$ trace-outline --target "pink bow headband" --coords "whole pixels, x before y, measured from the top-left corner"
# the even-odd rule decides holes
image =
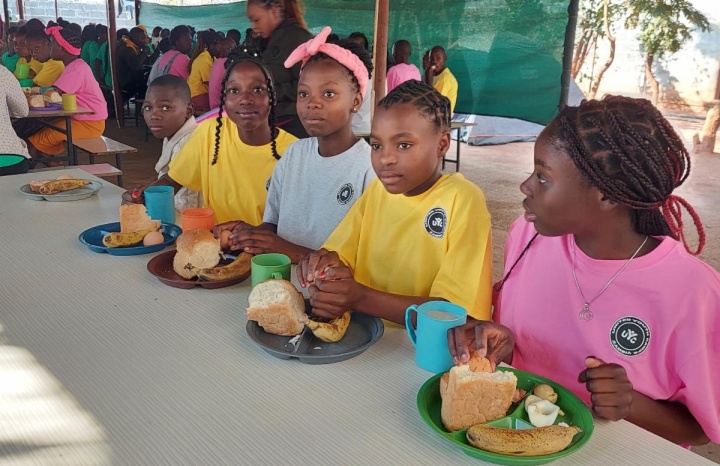
[[[69,53],[78,57],[81,53],[81,49],[70,44],[60,33],[63,28],[59,26],[53,26],[46,29],[46,35],[52,35],[55,41]]]
[[[290,68],[298,62],[302,62],[302,68],[310,58],[318,53],[323,53],[331,57],[350,70],[357,80],[360,88],[360,92],[364,100],[367,90],[369,79],[367,68],[357,56],[348,50],[334,44],[326,43],[327,38],[332,31],[332,28],[325,26],[317,36],[305,43],[297,47],[289,56],[284,63],[285,68]]]

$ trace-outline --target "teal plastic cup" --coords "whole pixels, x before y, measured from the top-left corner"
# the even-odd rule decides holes
[[[449,348],[447,333],[449,329],[466,324],[467,312],[463,307],[444,301],[431,301],[418,305],[412,305],[407,308],[405,316],[406,329],[412,341],[416,347],[416,364],[423,369],[435,373],[445,372],[451,368],[454,364]],[[417,320],[416,327],[412,327],[413,313],[417,314]]]
[[[174,189],[170,186],[148,186],[143,192],[146,208],[151,219],[160,220],[165,223],[175,224],[175,218]]]

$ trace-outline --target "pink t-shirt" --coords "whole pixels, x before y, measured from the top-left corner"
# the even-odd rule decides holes
[[[74,60],[66,66],[63,72],[53,85],[59,89],[65,94],[76,94],[77,106],[89,109],[96,113],[92,115],[76,115],[71,118],[80,121],[93,121],[106,120],[108,117],[107,104],[98,83],[95,78],[91,69],[86,62],[78,58]]]
[[[225,69],[225,64],[228,58],[220,58],[215,61],[211,70],[209,85],[209,98],[210,108],[214,109],[219,107],[221,95],[221,87]]]
[[[396,87],[406,81],[411,80],[421,80],[420,72],[416,66],[412,64],[401,63],[393,66],[388,72],[386,79],[388,93]]]
[[[658,237],[661,242],[653,252],[635,259],[590,306],[595,318],[589,321],[580,320],[579,315],[584,303],[573,279],[571,251],[575,247],[577,279],[586,297],[591,300],[627,260],[594,260],[577,248],[571,236],[551,237],[538,236],[504,285],[493,320],[510,328],[515,334],[516,344],[512,362],[513,366],[554,380],[572,391],[589,405],[589,391],[577,380],[587,356],[594,356],[608,363],[615,363],[624,367],[635,390],[653,399],[680,402],[688,408],[712,441],[720,443],[720,274],[708,265],[688,254],[682,244],[668,237]],[[505,268],[509,269],[535,233],[534,225],[520,218],[511,227],[506,246]]]
[[[170,60],[176,57],[172,62],[168,74],[178,76],[185,80],[189,77],[188,65],[190,60],[187,56],[176,50],[170,50],[162,55],[159,59],[158,69],[161,76],[162,71]]]

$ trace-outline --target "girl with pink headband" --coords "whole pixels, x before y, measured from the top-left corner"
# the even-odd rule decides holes
[[[76,115],[72,117],[71,126],[73,136],[77,138],[94,138],[102,135],[105,128],[105,121],[108,117],[107,104],[90,67],[79,56],[81,52],[81,40],[79,34],[69,29],[64,29],[58,25],[47,29],[47,33],[51,38],[51,58],[62,62],[66,69],[53,85],[60,94],[75,94],[78,108],[84,108],[95,112],[90,115]],[[30,154],[34,156],[52,156],[62,154],[66,149],[67,136],[50,128],[45,128],[29,137]],[[65,128],[65,119],[60,119],[52,122],[56,127]]]
[[[275,167],[269,186],[262,225],[256,227],[240,221],[228,222],[219,226],[216,231],[232,230],[230,241],[232,249],[245,251],[253,254],[275,252],[287,254],[295,264],[310,252],[319,248],[375,177],[370,160],[370,147],[364,140],[354,136],[352,129],[352,116],[359,109],[368,86],[372,65],[370,54],[355,42],[346,40],[333,44],[325,43],[331,28],[326,27],[317,37],[299,46],[284,63],[287,69],[302,61],[297,97],[297,113],[310,138],[301,139],[290,145]]]

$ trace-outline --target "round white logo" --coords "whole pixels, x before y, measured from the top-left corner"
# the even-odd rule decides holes
[[[443,208],[437,207],[430,210],[425,217],[424,225],[427,232],[432,236],[438,238],[443,238],[446,229],[447,217]]]
[[[339,204],[344,205],[351,201],[354,196],[354,189],[352,183],[347,183],[342,186],[338,192],[336,197]]]
[[[266,191],[268,191],[271,183],[272,177],[269,177],[266,182],[265,185]]]
[[[610,339],[613,346],[619,353],[628,356],[637,356],[645,351],[650,341],[650,332],[649,328],[645,322],[635,317],[627,316],[617,320],[612,327],[610,333]]]

